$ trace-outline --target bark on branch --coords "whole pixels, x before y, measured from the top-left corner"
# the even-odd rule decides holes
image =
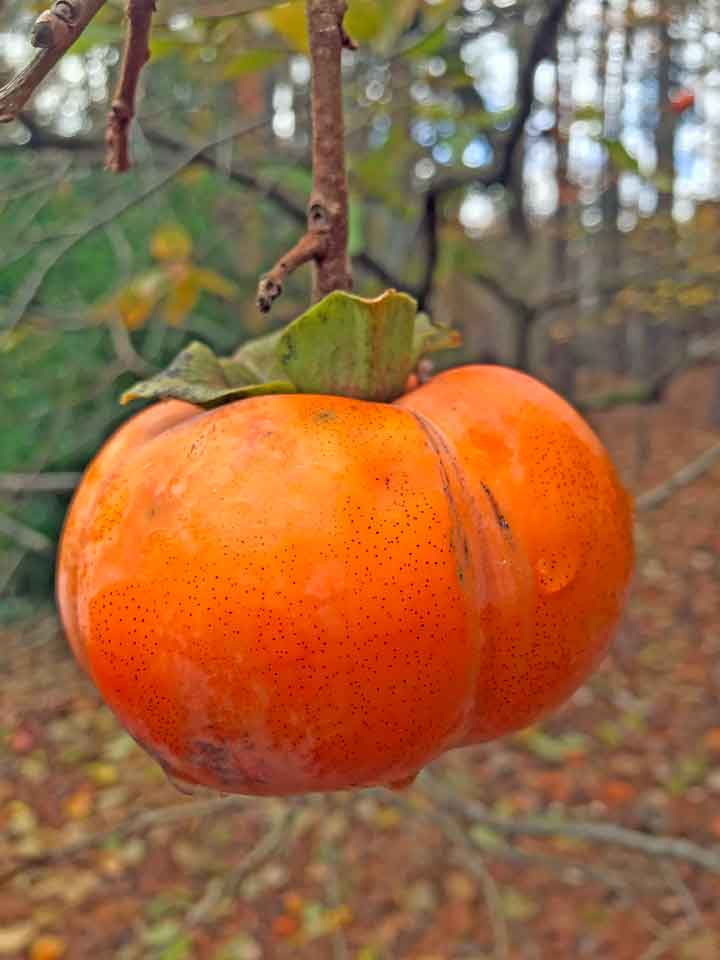
[[[342,26],[347,6],[345,0],[306,0],[312,67],[311,101],[312,128],[313,189],[310,197],[306,235],[260,282],[257,299],[258,305],[263,312],[267,312],[281,291],[284,278],[305,262],[313,261],[313,300],[318,300],[335,290],[350,290],[352,283],[348,252],[348,191],[345,161],[341,63],[343,48],[355,47]]]
[[[103,5],[106,0],[55,0],[52,6],[38,16],[31,33],[31,42],[39,51],[34,57],[19,73],[0,89],[0,122],[9,122],[15,119],[37,87],[82,33]]]
[[[127,0],[126,14],[129,21],[119,79],[108,117],[106,133],[106,167],[114,173],[126,172],[130,166],[128,140],[129,128],[134,115],[137,90],[141,70],[150,57],[149,40],[152,16],[156,8],[154,0]]]

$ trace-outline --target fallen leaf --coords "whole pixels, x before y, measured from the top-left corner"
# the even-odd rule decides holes
[[[89,779],[98,786],[111,786],[118,782],[118,772],[116,767],[112,764],[101,762],[93,762],[86,767],[86,772]]]
[[[61,937],[48,935],[40,937],[33,942],[30,951],[30,960],[58,960],[66,954],[66,943]]]
[[[32,924],[20,924],[8,927],[0,928],[0,955],[5,956],[15,954],[25,949],[32,939],[34,928]]]
[[[605,781],[600,790],[600,797],[609,807],[620,806],[630,802],[637,796],[637,788],[632,784],[622,780],[616,779]]]
[[[90,813],[93,807],[94,793],[87,787],[82,787],[76,791],[65,801],[64,808],[67,816],[72,819],[76,820],[85,819]]]
[[[300,923],[297,917],[287,914],[281,914],[274,918],[272,924],[272,935],[278,939],[286,939],[295,935],[298,931],[300,927]]]

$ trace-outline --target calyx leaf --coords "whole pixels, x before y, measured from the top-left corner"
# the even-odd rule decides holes
[[[375,300],[368,300],[341,292],[332,293],[290,324],[281,335],[278,345],[279,356],[283,367],[300,392],[337,395],[380,401],[393,400],[402,394],[408,377],[414,365],[412,350],[417,304],[410,296],[388,290]]]
[[[136,399],[157,399],[168,398],[184,400],[208,409],[230,401],[270,393],[295,393],[294,385],[286,381],[244,382],[234,382],[232,361],[221,361],[207,345],[195,341],[188,345],[171,363],[167,368],[151,378],[136,384],[122,395],[121,403],[125,404]]]
[[[408,295],[390,290],[375,299],[366,299],[343,292],[332,293],[283,329],[245,343],[229,358],[218,358],[210,348],[199,342],[192,343],[179,354],[166,370],[134,386],[123,395],[121,400],[173,398],[185,400],[207,408],[255,395],[296,392],[343,396],[378,402],[390,402],[404,393],[408,378],[421,356],[429,352],[456,347],[461,341],[456,331],[433,325],[425,314],[417,314],[417,303]]]

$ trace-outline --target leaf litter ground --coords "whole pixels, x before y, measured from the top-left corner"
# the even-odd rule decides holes
[[[683,836],[706,849],[720,849],[720,465],[638,521],[638,568],[629,612],[610,658],[565,709],[541,725],[486,748],[459,751],[434,764],[426,778],[401,795],[378,791],[293,802],[182,798],[120,728],[76,667],[50,614],[0,636],[0,871],[71,846],[75,854],[23,870],[0,886],[0,959],[5,960],[98,960],[262,960],[268,958],[383,960],[462,960],[582,957],[621,960],[714,960],[720,956],[720,875],[677,860],[664,860],[572,837],[505,836],[472,816],[474,803],[491,815],[520,821],[533,816],[613,822],[654,835]],[[662,407],[626,408],[593,418],[629,486],[637,492],[651,488],[718,439],[705,419],[718,371],[703,370],[679,378]]]

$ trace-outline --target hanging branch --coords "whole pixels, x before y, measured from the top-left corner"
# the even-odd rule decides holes
[[[156,8],[154,0],[127,0],[126,12],[128,20],[128,27],[120,72],[120,76],[108,117],[106,133],[106,167],[114,173],[126,172],[130,167],[128,143],[129,126],[135,113],[135,103],[138,83],[141,70],[150,57],[149,43],[152,15]]]
[[[345,0],[306,0],[312,70],[311,100],[312,108],[312,139],[313,189],[310,199],[306,233],[290,252],[282,257],[269,273],[262,278],[258,286],[257,302],[261,312],[267,312],[282,291],[285,278],[306,262],[313,262],[313,299],[317,300],[335,290],[350,290],[352,283],[348,254],[348,190],[345,163],[341,63],[342,49],[355,47],[345,31],[343,22],[347,7]]]
[[[637,512],[651,510],[662,504],[672,496],[675,491],[691,484],[714,466],[720,461],[720,443],[717,443],[703,452],[694,460],[684,466],[672,475],[669,479],[638,497],[635,502]]]
[[[106,0],[55,0],[51,7],[40,14],[32,28],[31,44],[40,51],[19,73],[0,89],[0,122],[9,122],[15,119],[39,84],[79,37],[103,5]]]

